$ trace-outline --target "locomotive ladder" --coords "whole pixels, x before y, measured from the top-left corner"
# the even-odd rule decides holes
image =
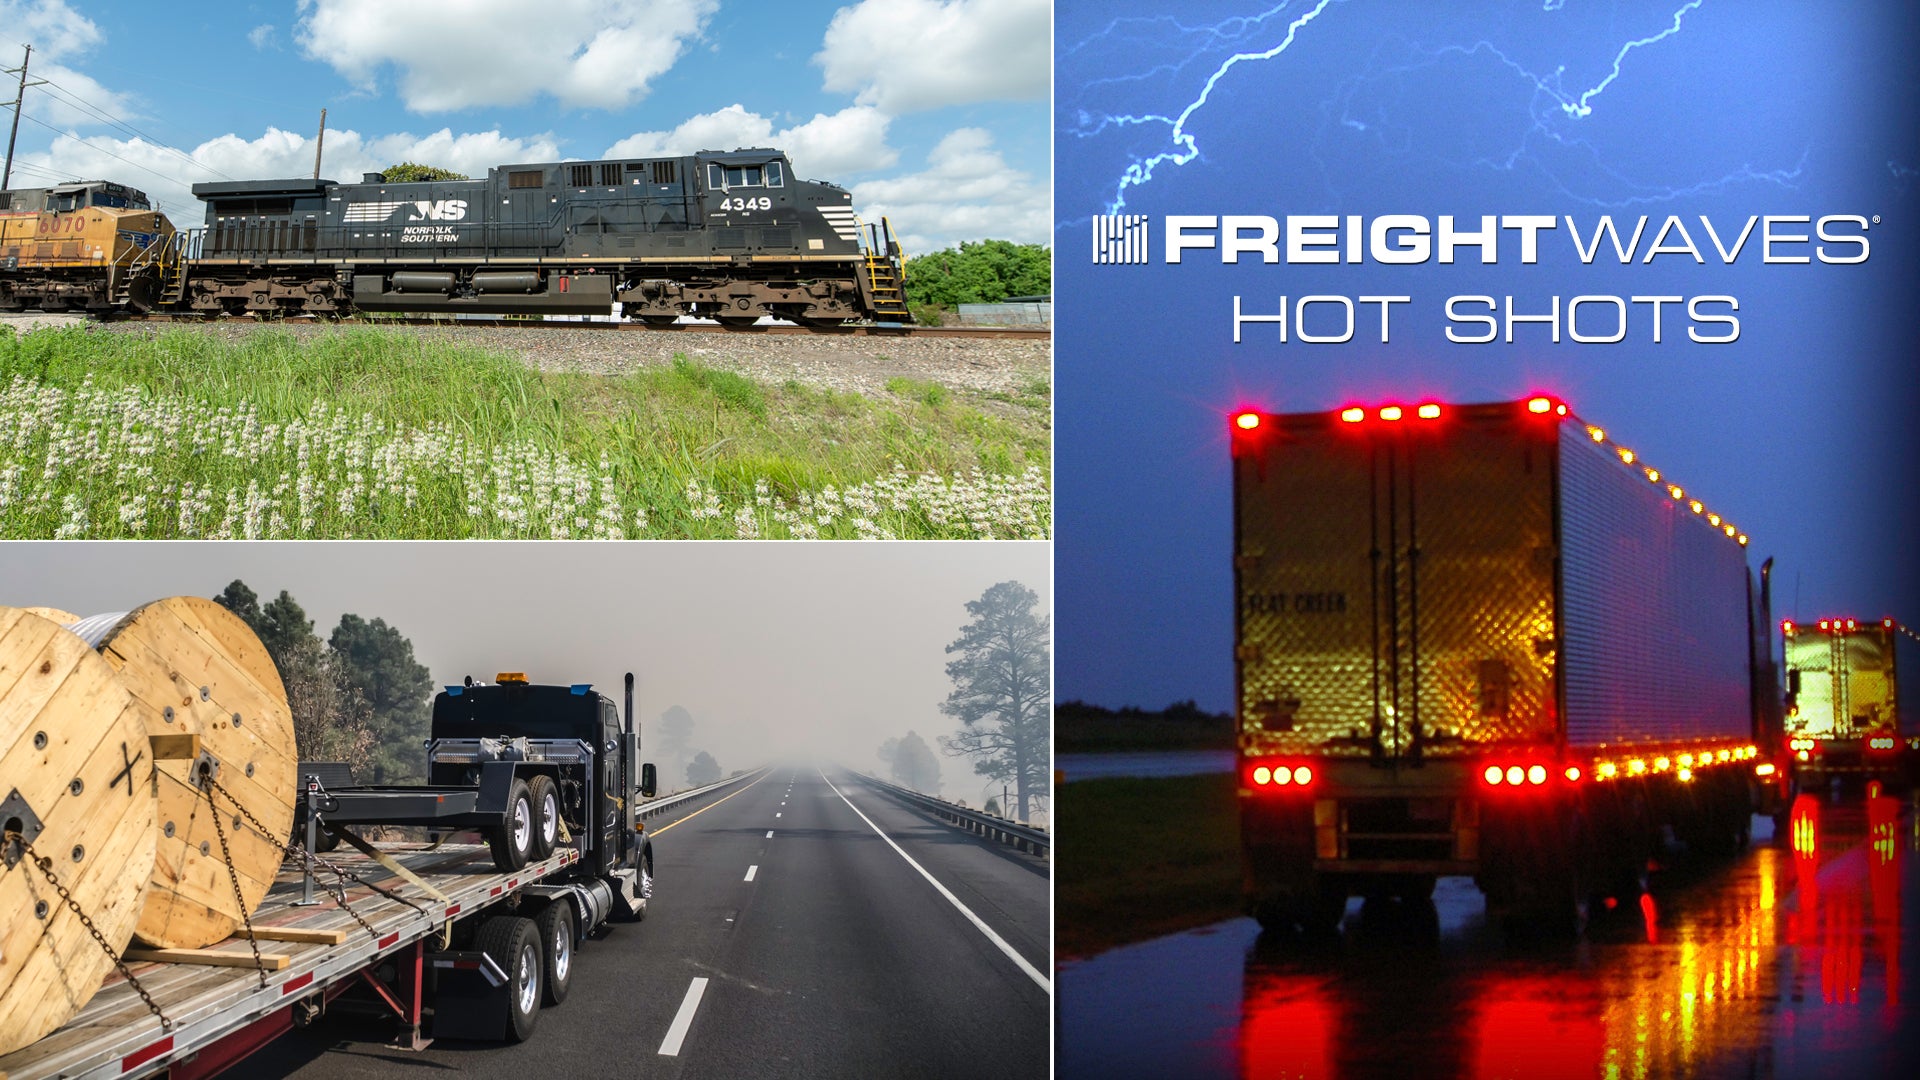
[[[880,223],[862,225],[866,282],[875,314],[881,321],[892,320],[911,323],[912,317],[904,300],[902,266],[904,262],[898,242],[892,237],[889,220],[883,217]]]

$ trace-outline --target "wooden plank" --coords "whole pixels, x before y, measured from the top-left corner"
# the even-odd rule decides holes
[[[148,738],[155,760],[191,760],[197,758],[201,751],[201,738],[198,734],[189,733],[185,734],[164,735],[150,734]]]
[[[141,947],[130,947],[122,953],[127,960],[202,965],[220,967],[256,968],[255,959],[251,952],[244,953],[211,949],[153,949]],[[283,970],[291,963],[291,957],[286,953],[263,953],[259,957],[260,965],[271,971]]]
[[[253,936],[260,940],[337,945],[343,943],[348,937],[347,931],[332,929],[305,929],[289,927],[272,927],[256,925],[253,929]]]

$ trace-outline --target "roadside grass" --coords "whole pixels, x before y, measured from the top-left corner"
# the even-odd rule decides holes
[[[1056,790],[1056,833],[1071,840],[1060,845],[1056,858],[1056,950],[1061,959],[1084,957],[1117,946],[1242,915],[1239,836],[1234,777],[1229,774],[1162,778],[1105,778],[1065,783]]]
[[[679,357],[669,366],[618,376],[538,371],[512,356],[368,326],[303,337],[266,327],[234,340],[177,329],[149,337],[72,328],[19,335],[0,327],[0,537],[639,537],[1012,538],[1050,535],[1049,418],[989,416],[956,392],[864,395],[812,388],[792,380],[775,386]]]

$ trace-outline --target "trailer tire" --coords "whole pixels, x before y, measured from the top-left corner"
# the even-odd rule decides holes
[[[560,826],[560,812],[558,788],[551,776],[537,773],[529,779],[527,786],[533,814],[530,859],[534,861],[544,860],[552,855],[557,846]]]
[[[576,934],[571,903],[563,898],[550,903],[534,919],[541,944],[543,975],[542,1000],[548,1006],[560,1005],[566,998],[569,990]]]
[[[532,850],[536,828],[533,806],[525,781],[515,778],[509,791],[503,823],[488,829],[488,841],[496,867],[506,873],[522,869],[527,863]]]
[[[544,978],[543,951],[539,932],[533,920],[509,916],[496,916],[485,920],[477,930],[475,945],[494,960],[507,975],[509,1011],[507,1024],[502,1036],[505,1041],[517,1043],[524,1041],[533,1033],[539,1013]]]

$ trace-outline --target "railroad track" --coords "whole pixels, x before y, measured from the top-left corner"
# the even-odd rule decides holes
[[[1008,339],[1050,339],[1051,327],[938,327],[911,325],[852,325],[833,327],[807,327],[785,324],[732,327],[709,323],[677,323],[663,327],[631,322],[587,322],[538,319],[454,319],[425,316],[356,320],[332,320],[370,326],[397,325],[478,326],[492,328],[583,329],[602,331],[632,331],[670,333],[791,336],[848,336],[951,338],[985,340]],[[88,317],[101,322],[148,322],[211,325],[204,317],[159,314]],[[249,321],[264,325],[281,322],[310,323],[321,321],[308,317],[265,320],[239,315],[231,321]]]

